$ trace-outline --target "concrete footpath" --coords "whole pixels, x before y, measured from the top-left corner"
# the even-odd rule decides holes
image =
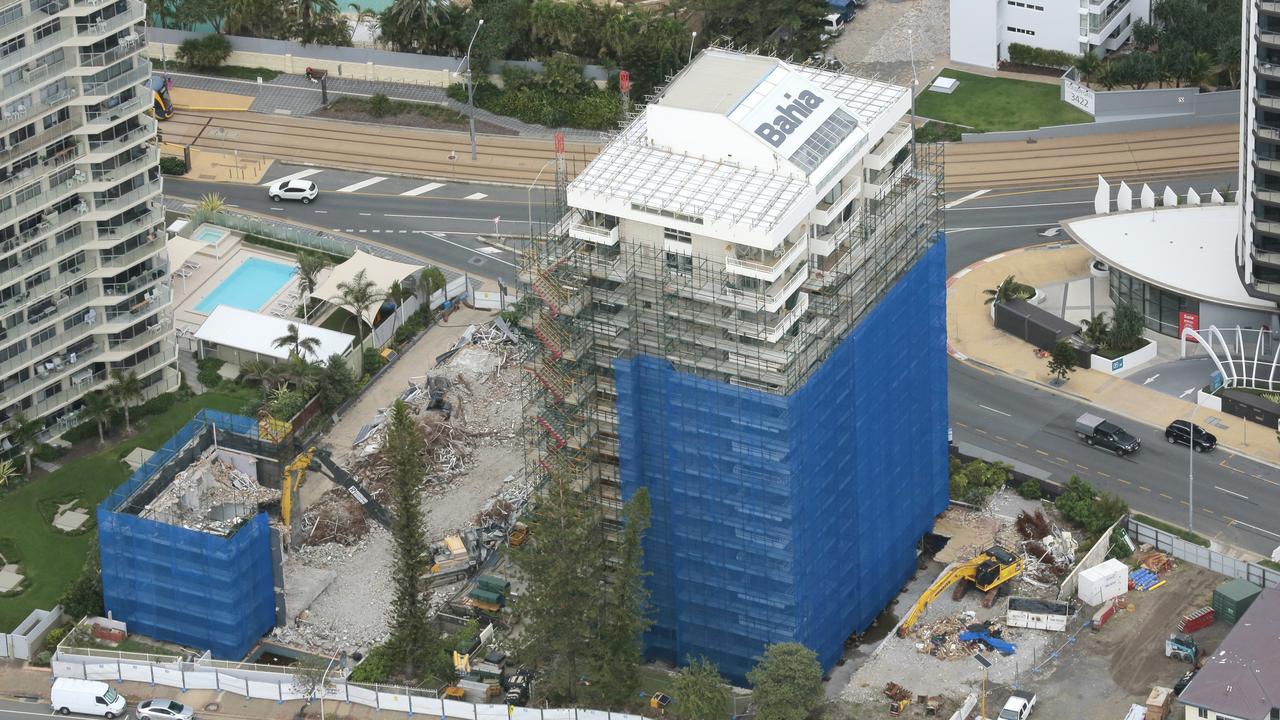
[[[1117,415],[1163,429],[1172,418],[1187,418],[1196,410],[1196,419],[1211,413],[1192,401],[1159,392],[1120,377],[1086,369],[1077,369],[1062,387],[1050,386],[1046,360],[1035,355],[1033,346],[995,328],[984,291],[995,287],[1006,277],[1013,274],[1019,282],[1040,287],[1089,276],[1090,252],[1079,245],[1058,243],[1031,247],[999,254],[963,269],[948,280],[947,301],[948,352],[958,360],[990,372],[1001,373],[1106,410]],[[1280,447],[1273,428],[1233,417],[1230,426],[1213,428],[1221,446],[1258,461],[1280,468]]]

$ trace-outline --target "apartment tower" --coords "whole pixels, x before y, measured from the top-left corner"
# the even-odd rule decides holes
[[[641,486],[652,496],[652,526],[644,541],[655,625],[646,638],[649,656],[682,664],[690,656],[706,656],[740,682],[767,643],[795,641],[812,648],[827,668],[838,660],[845,638],[868,627],[915,569],[916,544],[948,501],[944,241],[940,231],[941,153],[936,147],[910,145],[909,89],[770,58],[716,49],[703,52],[650,101],[557,197],[568,207],[561,220],[533,243],[520,272],[528,300],[522,322],[541,340],[530,366],[526,408],[533,471],[574,482],[600,500],[606,535],[617,532],[621,504]]]
[[[176,352],[168,306],[167,265],[155,120],[151,117],[150,62],[142,56],[145,4],[139,0],[19,0],[0,9],[0,287],[0,421],[19,414],[43,420],[47,439],[77,424],[83,395],[106,386],[113,370],[137,373],[148,397],[177,387]]]

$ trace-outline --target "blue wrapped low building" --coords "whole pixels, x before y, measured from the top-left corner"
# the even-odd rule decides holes
[[[100,505],[97,512],[105,610],[128,624],[128,631],[210,652],[217,658],[240,659],[276,624],[278,555],[266,512],[260,511],[255,501],[272,499],[271,484],[279,489],[279,444],[259,438],[257,422],[249,418],[203,409]]]
[[[916,546],[948,501],[944,237],[941,226],[942,158],[938,147],[910,144],[909,89],[836,72],[717,49],[701,53],[566,187],[567,213],[534,244],[520,273],[531,303],[523,321],[543,346],[530,365],[529,412],[536,470],[548,481],[570,479],[600,499],[605,536],[616,537],[623,503],[642,487],[650,493],[653,514],[644,549],[654,624],[646,638],[649,656],[681,664],[692,656],[706,656],[739,683],[769,643],[802,642],[829,668],[838,661],[845,639],[868,628],[914,571]]]

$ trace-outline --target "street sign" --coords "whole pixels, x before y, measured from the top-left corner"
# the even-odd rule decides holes
[[[1212,371],[1210,379],[1210,392],[1212,393],[1222,388],[1223,384],[1223,375],[1221,371]]]
[[[625,70],[619,71],[619,85],[620,91],[624,93],[629,92],[631,85],[630,73]]]
[[[1124,362],[1124,357],[1113,359],[1111,368],[1113,372],[1117,371],[1123,368]]]

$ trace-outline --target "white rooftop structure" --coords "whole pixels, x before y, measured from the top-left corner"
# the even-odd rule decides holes
[[[289,358],[291,347],[275,347],[273,341],[286,335],[290,324],[297,325],[301,338],[317,338],[320,342],[318,350],[304,358],[313,362],[322,361],[335,354],[344,355],[356,339],[353,335],[299,322],[295,319],[283,318],[244,310],[227,305],[218,305],[196,332],[195,336],[198,340],[280,360]]]
[[[778,237],[803,222],[824,195],[903,118],[910,105],[909,89],[774,59],[711,48],[703,52],[673,79],[670,85],[581,172],[568,188],[568,203],[575,208],[667,224],[705,235],[763,248],[777,247]]]
[[[334,268],[318,285],[312,297],[327,301],[334,304],[341,304],[341,295],[340,284],[349,283],[363,270],[366,279],[372,282],[375,295],[385,293],[394,282],[417,276],[425,267],[424,265],[404,263],[382,258],[357,250],[353,256]],[[371,324],[380,306],[376,304],[366,309],[366,320]]]
[[[1060,224],[1071,237],[1109,265],[1144,281],[1183,295],[1214,303],[1248,309],[1274,310],[1275,304],[1249,296],[1240,278],[1235,262],[1235,245],[1239,231],[1240,207],[1235,204],[1193,205],[1095,215],[1064,221]]]

